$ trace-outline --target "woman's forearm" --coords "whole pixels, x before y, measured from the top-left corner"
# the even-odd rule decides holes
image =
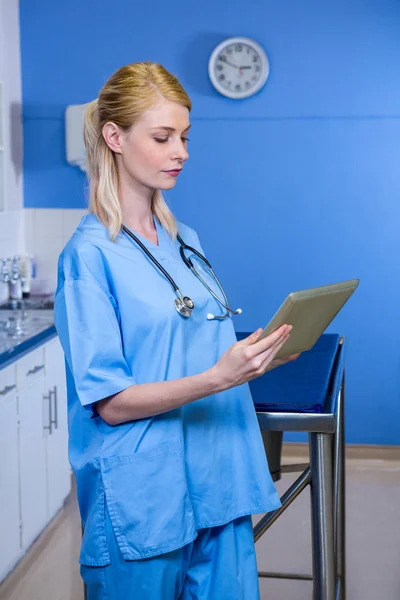
[[[225,387],[215,367],[197,375],[180,378],[175,380],[133,385],[122,391],[96,403],[96,407],[99,414],[109,425],[117,425],[130,420],[145,418],[172,410],[223,390]]]

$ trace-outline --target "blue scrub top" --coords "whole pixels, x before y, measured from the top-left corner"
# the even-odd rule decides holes
[[[140,559],[172,551],[195,540],[198,529],[223,525],[243,515],[270,511],[280,506],[280,500],[271,478],[248,384],[235,387],[157,416],[134,420],[115,426],[108,425],[96,412],[95,402],[136,384],[171,380],[201,373],[215,365],[221,356],[236,340],[232,319],[207,321],[206,313],[223,314],[223,309],[183,262],[179,253],[179,242],[174,242],[155,218],[159,246],[136,234],[176,282],[183,294],[193,299],[195,306],[192,316],[186,319],[178,314],[174,306],[175,294],[169,282],[133,240],[123,232],[112,242],[107,230],[93,213],[84,217],[60,256],[55,304],[55,323],[66,358],[70,462],[76,477],[79,504],[84,530],[80,559],[81,564],[101,566],[110,562],[105,531],[105,509],[107,505],[118,544],[125,559]],[[185,242],[204,254],[195,231],[179,222],[180,233]]]

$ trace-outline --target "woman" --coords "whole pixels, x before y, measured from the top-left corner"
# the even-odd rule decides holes
[[[106,82],[97,99],[88,106],[84,127],[90,182],[90,208],[60,256],[55,309],[56,326],[66,356],[71,464],[76,476],[79,505],[84,530],[80,559],[82,576],[87,586],[89,600],[255,599],[259,597],[256,562],[250,514],[273,510],[281,504],[269,473],[256,416],[247,382],[285,361],[274,361],[274,356],[287,340],[291,329],[286,325],[259,342],[260,329],[238,344],[230,313],[224,308],[182,260],[178,231],[186,246],[184,256],[192,261],[205,283],[221,298],[221,293],[205,262],[195,253],[203,253],[196,231],[176,221],[163,199],[160,190],[173,188],[186,161],[191,101],[177,79],[158,64],[147,62],[123,66]]]

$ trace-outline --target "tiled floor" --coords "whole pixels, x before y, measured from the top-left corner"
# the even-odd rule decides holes
[[[365,460],[347,460],[347,600],[400,600],[400,461]],[[306,489],[295,501],[257,544],[257,553],[259,570],[278,572],[286,571],[311,574],[311,510],[309,493]],[[312,582],[306,582],[260,579],[261,600],[312,600]],[[283,476],[278,486],[281,495],[295,478],[295,474]]]
[[[376,453],[377,458],[352,458],[347,461],[347,505],[348,527],[347,550],[348,587],[347,600],[400,600],[400,460],[378,458],[385,453]],[[79,517],[74,496],[72,497],[58,516],[14,571],[0,587],[0,600],[84,600],[77,562],[80,533]],[[257,544],[259,570],[311,573],[310,524],[310,511],[309,494],[307,489],[289,508]],[[312,600],[312,584],[308,582],[260,579],[261,600]],[[284,475],[278,486],[281,494],[293,480],[295,475]],[[286,449],[286,462],[295,462]]]

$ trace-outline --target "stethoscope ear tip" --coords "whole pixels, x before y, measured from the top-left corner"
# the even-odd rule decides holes
[[[213,314],[209,313],[208,313],[206,317],[208,321],[209,320],[212,320],[216,317]]]
[[[242,309],[238,308],[235,312],[237,313],[235,314],[242,314]]]

